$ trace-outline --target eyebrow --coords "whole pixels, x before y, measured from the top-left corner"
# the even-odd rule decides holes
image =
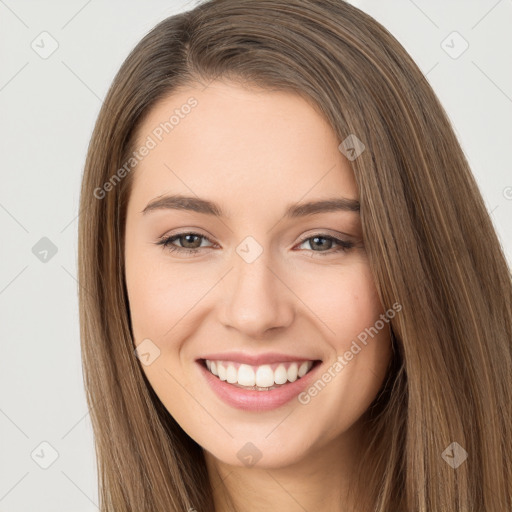
[[[176,194],[158,197],[150,201],[141,213],[146,214],[152,211],[166,209],[186,210],[218,217],[228,218],[217,203],[196,197]],[[308,216],[322,213],[338,211],[360,212],[360,204],[358,200],[347,198],[330,198],[332,199],[319,200],[306,203],[291,204],[286,208],[284,218],[295,218]]]

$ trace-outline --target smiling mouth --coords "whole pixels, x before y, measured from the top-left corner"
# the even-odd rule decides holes
[[[232,361],[212,360],[202,359],[201,362],[206,369],[220,380],[239,388],[249,390],[264,391],[268,391],[279,388],[300,379],[321,363],[321,360],[299,361],[292,361],[269,364],[265,364],[257,366],[239,363]]]

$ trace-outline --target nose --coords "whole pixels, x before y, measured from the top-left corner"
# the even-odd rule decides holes
[[[285,277],[266,256],[266,251],[255,260],[249,263],[235,253],[233,260],[234,267],[223,280],[222,297],[219,302],[220,312],[220,320],[224,326],[236,329],[252,339],[263,339],[269,330],[288,327],[293,322],[295,311],[293,293],[287,285]]]

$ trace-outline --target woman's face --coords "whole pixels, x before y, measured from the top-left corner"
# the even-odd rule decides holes
[[[282,467],[344,438],[375,397],[383,381],[390,356],[389,327],[376,292],[363,242],[359,212],[354,208],[359,194],[348,160],[338,148],[340,141],[320,114],[308,102],[295,93],[243,88],[232,83],[215,81],[207,87],[180,89],[154,107],[138,129],[138,157],[127,213],[125,250],[127,283],[134,340],[146,376],[167,410],[195,441],[225,464]],[[337,208],[326,209],[307,205],[328,200],[337,202]]]

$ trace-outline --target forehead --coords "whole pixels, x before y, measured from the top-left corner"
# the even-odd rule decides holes
[[[297,93],[245,87],[227,82],[214,82],[205,88],[200,86],[180,89],[165,98],[152,108],[138,129],[136,149],[146,144],[152,148],[134,169],[133,194],[140,199],[148,200],[165,193],[178,192],[208,197],[225,204],[229,213],[234,214],[248,203],[264,209],[273,200],[288,202],[334,195],[357,198],[357,189],[350,165],[338,148],[340,142],[332,129],[313,104]]]

